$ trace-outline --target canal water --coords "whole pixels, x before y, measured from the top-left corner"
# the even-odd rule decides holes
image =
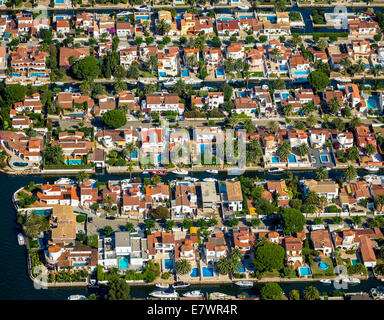
[[[15,210],[11,201],[13,193],[19,188],[28,184],[32,181],[37,183],[52,182],[62,176],[11,176],[0,174],[0,181],[1,190],[0,195],[1,210],[0,215],[0,290],[0,300],[8,299],[13,300],[58,300],[67,299],[68,295],[77,294],[88,295],[90,292],[85,288],[65,288],[35,289],[32,282],[28,276],[27,271],[26,251],[25,246],[18,246],[16,235],[20,230],[16,220]],[[216,291],[236,295],[242,292],[246,292],[251,295],[258,294],[259,287],[263,284],[255,284],[255,287],[250,289],[243,289],[231,284],[215,285],[192,286],[186,290],[200,289],[204,292],[214,292]],[[293,289],[303,290],[307,285],[314,285],[322,292],[335,290],[332,285],[324,285],[318,282],[296,282],[294,283],[280,283],[283,289],[286,293]],[[382,284],[371,277],[368,281],[363,281],[360,285],[352,286],[346,291],[350,292],[359,291],[367,291],[371,288]],[[144,298],[155,288],[152,286],[132,286],[131,291],[131,296],[137,298]],[[257,176],[261,178],[272,179],[280,179],[286,177],[286,174],[280,175],[274,175],[258,172],[247,172],[242,176]],[[110,174],[103,174],[93,177],[101,181],[127,179],[129,174],[116,175]],[[292,175],[301,177],[310,178],[314,177],[314,171],[295,171]],[[343,176],[341,170],[333,170],[329,172],[330,177],[334,178]],[[212,175],[203,172],[201,173],[191,173],[190,175],[201,179]],[[176,175],[170,174],[163,177],[164,181],[171,179],[175,179]],[[224,172],[216,176],[220,179],[228,178]],[[365,175],[364,171],[359,171],[360,174]]]

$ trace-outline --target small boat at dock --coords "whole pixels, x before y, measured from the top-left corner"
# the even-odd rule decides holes
[[[178,175],[188,175],[189,172],[187,170],[181,169],[177,169],[171,172]]]
[[[242,287],[253,287],[253,282],[251,281],[238,281],[234,283],[237,284],[235,285]]]
[[[204,171],[211,174],[218,174],[219,172],[219,171],[214,169],[211,169]]]
[[[191,284],[180,281],[175,282],[172,286],[175,289],[185,288],[191,286],[189,285]]]
[[[20,246],[24,245],[25,243],[24,236],[20,233],[18,233],[17,237],[18,243]]]
[[[199,290],[194,290],[192,291],[186,292],[186,293],[182,295],[185,297],[203,297],[203,293]]]
[[[272,173],[280,173],[284,171],[284,170],[283,168],[273,167],[267,170],[269,171],[267,172]]]
[[[169,284],[164,284],[158,283],[154,285],[158,288],[164,289],[168,289],[169,288]]]
[[[150,296],[158,298],[177,298],[179,297],[178,293],[175,290],[171,289],[167,289],[169,290],[159,291],[154,291],[149,294]]]
[[[332,280],[328,279],[320,279],[320,282],[324,284],[331,284],[332,282]]]
[[[364,168],[366,171],[373,172],[378,172],[379,170],[379,168],[375,166],[368,166]]]
[[[83,295],[70,295],[68,298],[68,300],[86,300],[86,297]]]

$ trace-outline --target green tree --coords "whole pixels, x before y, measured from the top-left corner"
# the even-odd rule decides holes
[[[310,286],[305,289],[304,288],[303,294],[303,298],[306,300],[319,300],[320,296],[320,294],[318,290],[315,287],[311,286]]]
[[[304,216],[299,210],[291,208],[285,208],[281,210],[281,215],[283,222],[283,228],[285,233],[287,234],[291,234],[295,233],[300,232],[303,230],[305,223],[305,218]]]
[[[126,116],[122,110],[118,109],[114,109],[104,113],[102,117],[103,122],[108,126],[115,128],[119,128],[125,125],[127,121]]]
[[[357,177],[357,172],[355,168],[351,165],[349,165],[346,170],[345,169],[344,176],[345,180],[349,182],[353,180]]]
[[[320,168],[316,170],[316,180],[321,181],[328,179],[328,172],[324,167],[320,167]]]
[[[289,294],[289,299],[292,300],[300,300],[300,293],[299,291],[294,289],[295,290],[291,290]]]
[[[168,208],[164,206],[159,206],[157,207],[151,211],[151,214],[154,219],[167,219],[171,216],[170,215]]]
[[[281,300],[283,296],[283,291],[279,284],[274,282],[268,282],[261,288],[260,292],[262,301],[263,300]]]
[[[285,250],[280,246],[274,243],[269,242],[265,242],[264,244],[258,246],[255,250],[255,256],[253,260],[255,266],[257,271],[261,272],[266,271],[279,270],[283,268],[284,264]]]
[[[103,232],[108,236],[110,236],[113,232],[113,230],[111,226],[106,226],[103,228]]]
[[[116,277],[108,282],[107,289],[108,290],[106,296],[105,294],[105,299],[108,300],[130,300],[130,287],[126,282],[124,279],[121,279]]]
[[[176,273],[182,275],[188,274],[191,272],[192,268],[191,264],[188,260],[184,259],[180,259],[182,260],[176,261],[175,266]]]
[[[101,71],[98,62],[94,56],[88,56],[83,59],[76,62],[75,63],[72,68],[74,76],[79,79],[82,80],[89,79],[87,80],[92,80],[96,78],[100,75]]]
[[[283,143],[279,145],[277,151],[279,156],[281,160],[287,161],[292,152],[291,146],[289,142],[288,141],[284,141]]]
[[[89,174],[83,170],[82,170],[78,172],[76,176],[76,180],[79,182],[82,182],[88,179],[89,179]]]
[[[316,92],[323,91],[325,87],[329,85],[330,84],[330,80],[329,78],[324,72],[316,70],[316,71],[311,72],[308,77],[308,80],[311,86]]]

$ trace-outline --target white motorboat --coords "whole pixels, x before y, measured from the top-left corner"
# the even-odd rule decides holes
[[[379,170],[379,168],[375,166],[368,166],[364,168],[366,171],[373,172],[378,172]]]
[[[326,167],[326,170],[329,171],[332,169],[330,167]]]
[[[213,174],[218,174],[219,172],[219,171],[214,169],[210,169],[205,171],[208,173]]]
[[[251,281],[238,281],[234,283],[237,284],[235,285],[242,287],[253,287],[253,282]]]
[[[179,281],[175,282],[172,286],[174,289],[185,288],[190,286],[190,284],[189,283],[181,282],[183,281]]]
[[[360,284],[361,281],[357,278],[346,278],[341,281],[348,284]]]
[[[214,89],[213,87],[205,86],[199,89],[202,91],[208,91]]]
[[[351,78],[345,77],[338,77],[340,78],[335,78],[336,81],[343,83],[347,83],[351,82]]]
[[[158,283],[154,285],[158,288],[164,289],[168,289],[169,288],[169,284],[164,284]]]
[[[324,284],[331,284],[332,282],[332,280],[328,279],[320,279],[320,282]]]
[[[204,8],[207,10],[212,10],[215,8],[212,6],[208,6]]]
[[[190,181],[195,182],[200,181],[198,180],[200,179],[191,177],[190,180]]]
[[[123,11],[116,14],[117,17],[126,16],[134,13],[130,11]]]
[[[186,85],[187,84],[192,84],[190,85],[202,83],[203,81],[202,79],[198,79],[194,78],[195,79],[189,79],[185,80]]]
[[[24,236],[20,233],[19,232],[17,236],[18,244],[20,245],[24,245],[25,243]]]
[[[57,180],[53,183],[56,184],[74,184],[75,182],[74,180],[67,178],[61,178]]]
[[[213,178],[204,178],[203,181],[206,182],[214,182],[218,180],[214,178]]]
[[[363,176],[364,180],[365,180],[370,183],[371,182],[374,180],[378,180],[380,177],[376,175],[374,175],[370,174],[372,175],[367,175]]]
[[[164,86],[170,87],[176,85],[177,81],[176,79],[169,79],[165,80],[164,82],[162,82]]]
[[[245,5],[241,5],[237,6],[238,9],[243,10],[248,10],[251,8],[249,6]]]
[[[188,175],[189,172],[187,170],[181,169],[177,169],[171,172],[178,175]]]
[[[83,295],[70,295],[68,298],[68,300],[86,300],[86,297]]]
[[[170,290],[160,291],[154,291],[149,294],[150,296],[158,298],[178,298],[178,293],[172,289],[168,289]]]
[[[268,169],[268,172],[271,173],[280,173],[284,171],[284,169],[282,168],[275,167]]]
[[[134,7],[135,10],[145,12],[150,12],[151,10],[152,9],[145,5],[141,5],[143,6],[138,6]]]
[[[199,290],[194,290],[192,291],[186,292],[186,293],[182,295],[185,297],[203,297],[203,293]]]

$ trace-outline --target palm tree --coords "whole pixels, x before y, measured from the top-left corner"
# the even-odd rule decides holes
[[[182,260],[177,261],[175,265],[176,273],[182,275],[184,275],[190,273],[192,269],[191,264],[189,261],[185,259],[180,259]]]
[[[132,154],[137,148],[136,144],[134,142],[130,142],[126,147],[125,149],[126,149],[129,155],[129,161],[131,161]]]
[[[369,156],[373,155],[376,151],[376,147],[374,145],[370,144],[369,143],[365,149],[365,153]]]
[[[345,169],[344,176],[345,180],[349,182],[355,179],[357,175],[357,172],[355,168],[351,165],[349,165],[346,170]]]
[[[311,128],[317,123],[317,119],[311,114],[307,119],[306,121],[308,125],[309,128]]]
[[[291,154],[292,152],[291,146],[289,142],[285,141],[283,143],[279,145],[277,151],[280,157],[280,159],[286,161]]]
[[[283,112],[285,116],[289,116],[292,112],[292,108],[293,109],[291,104],[288,104],[283,107]]]
[[[274,134],[275,133],[277,132],[279,128],[279,124],[276,121],[272,120],[270,122],[269,120],[268,127],[269,131]]]
[[[270,52],[270,53],[272,60],[275,60],[277,62],[278,59],[280,58],[281,54],[280,50],[277,48],[273,48]]]
[[[316,179],[320,181],[324,180],[328,178],[328,172],[324,167],[320,167],[316,172]]]
[[[366,70],[365,63],[361,60],[363,59],[359,59],[355,65],[356,74],[357,73],[361,73],[365,71]]]
[[[292,40],[291,40],[293,45],[296,47],[302,43],[302,39],[300,35],[296,34],[293,34],[292,36]]]
[[[130,174],[130,179],[131,181],[132,177],[133,168],[131,164],[127,167],[129,168],[127,170]]]
[[[244,256],[243,255],[239,249],[237,248],[236,248],[232,250],[230,255],[231,257],[232,258],[236,260],[242,260],[240,259]]]
[[[345,57],[340,60],[340,64],[347,73],[348,69],[352,66],[352,63],[348,57]]]
[[[326,41],[322,40],[320,40],[317,44],[317,46],[319,49],[323,51],[328,47],[328,43]]]
[[[89,178],[89,174],[83,170],[81,171],[79,171],[76,176],[76,180],[79,182],[83,182],[83,181],[88,179]]]
[[[381,64],[376,64],[374,68],[373,69],[374,74],[375,76],[379,76],[380,72],[384,69],[383,68]]]
[[[192,54],[194,55],[189,55],[186,60],[186,62],[187,66],[191,69],[194,69],[198,67],[199,63],[198,63],[196,55]]]
[[[301,144],[297,149],[297,150],[301,157],[303,157],[308,154],[309,154],[310,150],[308,145],[305,143]]]

